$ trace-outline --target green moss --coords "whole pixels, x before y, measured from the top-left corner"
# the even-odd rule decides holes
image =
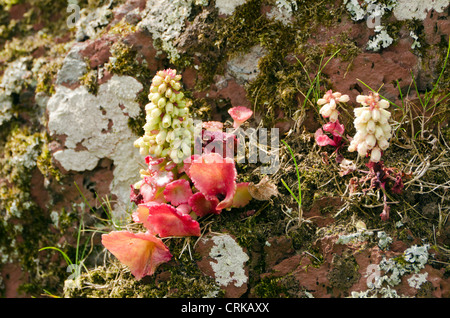
[[[37,159],[36,163],[37,167],[44,177],[49,178],[53,178],[57,181],[60,181],[62,178],[62,174],[60,170],[54,165],[52,161],[52,157],[48,147],[48,137],[46,133],[45,135],[45,143],[43,144],[41,148],[41,152]]]
[[[300,283],[292,276],[288,275],[279,278],[267,277],[262,279],[255,287],[253,292],[256,297],[265,298],[296,298],[301,297]]]
[[[7,10],[8,9],[14,5],[18,4],[23,2],[23,0],[1,0],[0,3],[0,5],[4,6]]]
[[[111,262],[116,266],[99,266],[80,276],[81,289],[73,288],[65,288],[65,297],[71,297],[132,298],[182,298],[223,297],[224,292],[220,290],[212,278],[203,275],[198,269],[194,261],[187,256],[182,256],[168,264],[164,264],[159,267],[154,275],[145,277],[141,281],[137,281],[122,265]]]
[[[332,263],[333,268],[328,274],[327,276],[330,282],[331,286],[339,289],[345,291],[358,281],[361,275],[358,271],[359,267],[353,255],[344,255],[342,256],[338,255],[334,255]]]
[[[56,76],[57,72],[56,66],[55,68],[51,68],[42,70],[39,74],[38,80],[35,93],[43,92],[49,96],[53,95],[55,93],[55,89],[53,81]]]
[[[47,192],[50,196],[47,208],[51,210],[51,202],[55,198],[41,182],[40,173],[50,185],[53,180],[60,181],[62,176],[58,170],[51,162],[51,155],[48,148],[48,137],[45,132],[35,131],[14,121],[8,124],[7,131],[0,146],[0,209],[1,220],[0,227],[0,253],[3,263],[10,262],[21,268],[24,273],[33,273],[33,275],[24,276],[20,278],[23,283],[17,291],[29,296],[40,296],[44,289],[54,292],[61,291],[61,282],[68,276],[64,260],[54,252],[39,252],[40,247],[53,246],[64,236],[66,240],[56,246],[66,251],[71,259],[75,259],[76,247],[70,237],[76,230],[75,224],[79,223],[79,214],[74,207],[72,212],[63,210],[58,212],[58,219],[56,224],[50,212],[45,210],[37,203],[40,195],[46,195],[40,191]]]
[[[96,95],[99,87],[97,79],[98,79],[97,71],[96,70],[88,69],[86,73],[80,78],[80,84],[86,87],[89,93]]]

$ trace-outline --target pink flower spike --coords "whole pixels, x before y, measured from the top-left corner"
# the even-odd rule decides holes
[[[135,277],[138,280],[147,275],[153,275],[157,267],[161,264],[170,261],[172,256],[168,249],[160,239],[149,233],[133,233],[126,231],[115,231],[108,234],[102,234],[102,244],[120,261],[125,265],[128,266],[131,272]]]
[[[198,192],[191,196],[188,203],[189,205],[196,214],[197,216],[201,217],[205,216],[209,214],[220,214],[221,210],[217,210],[216,208],[219,202],[219,200],[214,196],[210,196],[206,197],[203,193],[199,192]]]
[[[249,183],[247,182],[241,182],[243,183],[238,183],[236,187],[236,192],[233,198],[233,202],[232,206],[238,208],[240,208],[246,206],[252,199],[252,197],[248,190]]]
[[[193,182],[195,187],[206,196],[219,196],[223,198],[216,208],[220,210],[231,207],[236,190],[236,181],[237,173],[233,159],[229,158],[224,158],[220,155],[216,153],[209,153],[201,156],[192,162],[189,169],[190,178]]]
[[[190,215],[182,213],[172,206],[168,204],[157,204],[149,207],[148,212],[149,210],[148,222],[149,226],[148,228],[151,232],[156,233],[161,237],[178,236],[200,236],[200,227],[198,222],[192,219]]]
[[[246,107],[242,106],[237,106],[228,110],[228,112],[233,119],[234,121],[234,128],[237,128],[243,123],[247,120],[253,115],[253,111]]]
[[[172,205],[177,206],[184,203],[187,203],[189,198],[193,195],[192,190],[190,184],[187,180],[183,179],[179,179],[171,182],[168,184],[166,186],[163,193],[166,200],[172,204]]]

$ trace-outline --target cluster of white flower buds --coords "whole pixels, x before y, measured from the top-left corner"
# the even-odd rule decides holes
[[[391,137],[391,127],[388,121],[391,115],[389,111],[385,110],[389,107],[389,102],[380,98],[378,93],[372,93],[369,95],[361,95],[357,96],[356,101],[364,107],[355,108],[354,111],[355,117],[354,124],[357,131],[349,146],[348,150],[351,152],[358,151],[359,155],[365,157],[370,152],[370,161],[375,162],[379,162],[383,151],[389,147],[388,139]]]
[[[324,118],[329,118],[329,121],[333,123],[338,120],[339,112],[336,107],[338,102],[347,103],[350,99],[348,95],[343,95],[339,92],[334,93],[330,90],[320,99],[318,99],[317,104],[320,106],[322,106],[319,112]]]
[[[193,143],[194,129],[193,120],[189,115],[189,108],[191,101],[186,99],[181,89],[181,75],[177,75],[176,70],[169,69],[161,71],[158,71],[152,82],[148,96],[150,103],[145,106],[146,116],[146,123],[143,128],[145,132],[144,135],[135,141],[134,146],[140,149],[141,155],[149,155],[162,158],[167,157],[176,163],[180,163],[186,158],[191,155],[191,148]]]

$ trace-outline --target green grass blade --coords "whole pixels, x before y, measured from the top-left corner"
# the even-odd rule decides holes
[[[290,146],[283,140],[282,141],[284,144],[288,149],[294,162],[295,167],[297,176],[298,184],[298,197],[297,201],[299,205],[300,208],[301,206],[301,187],[300,174],[297,163],[295,157],[295,156]]]
[[[63,257],[68,265],[73,265],[72,261],[70,259],[65,252],[64,253],[61,249],[54,247],[46,247],[39,249],[39,251],[48,250],[48,249],[55,250],[61,253]]]
[[[434,93],[437,89],[439,83],[442,77],[447,65],[450,54],[450,38],[447,50],[446,57],[444,61],[444,65],[436,82],[431,92],[430,91],[430,96],[426,103],[427,104],[431,99]]]
[[[294,193],[292,191],[288,185],[287,185],[283,179],[281,179],[281,181],[285,187],[290,193],[295,200],[296,200],[299,205],[300,207],[301,205],[301,203]]]
[[[387,101],[392,105],[398,108],[403,109],[401,106],[399,106],[382,95],[380,93],[379,96]],[[363,80],[358,79],[357,80],[367,88],[373,92],[376,93],[378,93],[378,91],[376,91],[367,84],[362,81]]]

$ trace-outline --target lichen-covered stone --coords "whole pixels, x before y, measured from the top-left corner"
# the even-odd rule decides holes
[[[403,197],[392,197],[392,223],[380,223],[375,196],[345,200],[347,176],[340,176],[329,164],[332,158],[316,152],[310,135],[319,125],[320,117],[313,106],[325,87],[348,94],[352,102],[359,95],[369,93],[367,85],[395,104],[410,107],[414,116],[422,116],[411,79],[414,75],[419,92],[430,91],[442,71],[436,92],[445,93],[449,86],[449,71],[443,69],[450,30],[448,19],[448,1],[339,1],[241,0],[235,1],[163,0],[77,1],[83,14],[76,28],[67,27],[67,1],[36,0],[0,2],[0,72],[4,85],[9,79],[15,92],[0,94],[0,153],[2,165],[0,177],[2,214],[0,249],[3,261],[11,263],[1,265],[0,294],[18,296],[18,286],[28,296],[41,296],[44,290],[70,297],[217,297],[225,296],[292,297],[450,297],[448,256],[440,246],[448,246],[450,234],[448,223],[441,222],[448,205],[442,185],[446,182],[448,156],[439,148],[450,132],[446,126],[445,100],[437,110],[426,129],[412,139],[411,132],[424,128],[397,121],[403,117],[401,107],[390,107],[398,128],[391,138],[396,147],[389,147],[382,157],[390,164],[415,169],[415,158],[428,158],[434,166],[421,176],[422,188],[411,182]],[[281,128],[295,151],[302,177],[303,215],[309,222],[298,223],[297,206],[278,179],[296,186],[297,179],[287,153],[281,156],[283,168],[273,178],[281,194],[269,202],[254,202],[246,209],[232,209],[216,218],[203,221],[206,229],[216,233],[229,233],[245,254],[239,253],[240,288],[231,283],[225,288],[217,282],[210,262],[218,264],[200,242],[170,242],[177,257],[146,281],[137,283],[126,270],[112,260],[94,269],[95,260],[104,259],[100,251],[83,260],[89,271],[73,282],[84,284],[82,289],[63,287],[68,274],[64,259],[55,251],[37,251],[44,246],[57,246],[73,259],[76,254],[76,230],[79,224],[101,230],[118,225],[106,222],[108,207],[101,199],[112,194],[113,201],[128,202],[129,185],[136,182],[138,164],[143,158],[131,145],[142,133],[151,80],[158,69],[176,68],[192,104],[192,115],[207,120],[225,120],[229,107],[243,105],[254,110],[256,122]],[[390,274],[408,263],[403,253],[424,240],[437,245],[429,249],[427,263],[416,272],[411,270],[397,277]],[[380,263],[388,270],[383,287],[373,290],[366,284],[373,268]],[[257,165],[238,165],[240,179],[257,183],[260,176]],[[383,229],[387,236],[374,236],[375,231],[355,232],[354,219],[363,219],[369,229]],[[98,238],[83,232],[81,242],[91,242],[94,250],[99,246]],[[121,86],[131,88],[128,96],[120,95]],[[416,206],[432,206],[435,201],[433,214]],[[351,129],[351,119],[342,111],[347,128]],[[430,184],[434,191],[417,195]],[[417,266],[422,251],[411,258]],[[55,128],[58,132],[48,136],[46,128]],[[356,104],[349,102],[349,115]],[[311,84],[317,74],[320,83]],[[352,285],[345,280],[350,273]],[[281,242],[278,254],[276,242]]]
[[[129,186],[134,183],[139,171],[139,163],[141,156],[133,147],[133,143],[136,137],[128,126],[128,117],[134,118],[139,115],[140,107],[135,100],[137,95],[142,89],[142,85],[132,77],[115,75],[106,83],[99,86],[97,95],[90,94],[85,87],[81,86],[73,90],[63,86],[57,86],[55,94],[49,100],[47,106],[49,114],[48,128],[53,135],[65,135],[65,149],[56,151],[53,155],[66,171],[82,171],[94,169],[101,158],[108,158],[113,160],[115,166],[113,182],[110,187],[111,193],[117,196],[119,204],[122,209],[128,205],[129,197]]]

